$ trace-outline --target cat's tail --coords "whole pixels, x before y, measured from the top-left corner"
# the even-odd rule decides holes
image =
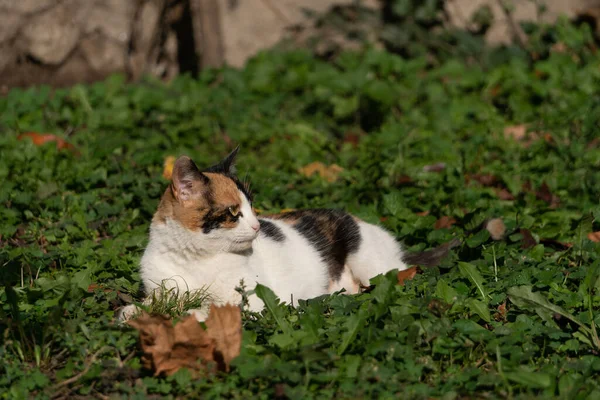
[[[462,240],[455,238],[448,242],[443,244],[433,249],[421,252],[403,253],[402,261],[408,266],[415,265],[426,267],[434,267],[439,265],[443,259],[447,257],[451,249],[460,245]]]
[[[455,238],[448,242],[443,244],[433,249],[421,252],[407,253],[403,253],[402,261],[407,265],[416,265],[426,267],[433,267],[438,266],[449,253],[451,249],[462,244],[461,239]],[[478,230],[484,228],[489,232],[490,236],[493,240],[501,240],[505,234],[506,228],[501,218],[494,218],[485,221],[475,229]]]

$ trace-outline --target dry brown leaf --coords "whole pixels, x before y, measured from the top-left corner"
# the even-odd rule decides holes
[[[173,167],[176,160],[177,159],[173,156],[167,156],[164,161],[163,170],[163,177],[166,179],[170,180],[172,176]]]
[[[496,188],[495,191],[496,194],[500,200],[514,200],[515,198],[507,189],[503,188]]]
[[[403,185],[412,183],[413,181],[411,177],[407,175],[404,174],[399,176],[396,179],[396,184],[399,185]]]
[[[428,216],[430,213],[430,211],[426,210],[424,211],[415,213],[417,214],[415,215],[422,216]]]
[[[493,175],[489,174],[475,174],[471,175],[467,175],[464,177],[468,180],[472,179],[480,183],[481,185],[486,186],[492,186],[496,185],[499,181],[497,177]]]
[[[232,359],[236,357],[240,354],[242,335],[241,313],[239,307],[231,305],[227,305],[218,307],[213,304],[210,310],[209,316],[205,323],[207,328],[208,335],[212,340],[215,345],[214,356],[220,370],[229,371],[229,365]]]
[[[501,321],[506,319],[507,311],[506,306],[506,302],[504,302],[498,306],[497,309],[497,313],[494,314],[494,319],[497,321]]]
[[[207,330],[203,329],[194,316],[188,316],[174,326],[171,319],[161,316],[150,316],[146,313],[134,320],[128,321],[129,325],[137,329],[140,333],[140,341],[143,353],[142,364],[145,368],[154,370],[154,376],[165,375],[172,375],[181,368],[187,368],[197,373],[206,369],[206,363],[215,362],[218,370],[223,371],[229,371],[229,362],[240,353],[242,331],[241,326],[241,313],[239,307],[228,305],[220,307],[212,305],[206,324]]]
[[[155,366],[160,364],[169,359],[171,350],[174,342],[174,337],[172,321],[164,316],[152,316],[144,314],[138,318],[127,322],[131,326],[137,329],[140,333],[140,343],[144,354],[142,357],[142,365],[147,369],[155,369]]]
[[[405,280],[410,280],[414,278],[419,271],[419,268],[415,266],[406,269],[398,272],[397,277],[399,286],[400,285],[404,285]]]
[[[444,162],[440,162],[438,163],[437,163],[429,165],[426,165],[421,169],[425,172],[439,172],[443,171],[446,167],[446,165]]]
[[[537,243],[535,239],[529,230],[525,229],[520,229],[520,233],[522,234],[523,238],[523,240],[521,246],[522,249],[526,249],[535,246]]]
[[[560,200],[558,197],[551,192],[549,186],[544,181],[538,190],[534,195],[539,199],[549,204],[549,208],[555,208],[559,206]]]
[[[63,139],[53,134],[40,133],[34,132],[27,132],[19,135],[16,139],[21,140],[28,138],[37,146],[40,146],[46,143],[52,142],[56,142],[56,146],[58,150],[66,149],[65,150],[75,151],[75,147]]]
[[[557,240],[553,239],[547,239],[541,238],[540,241],[541,244],[544,244],[544,246],[550,247],[563,251],[568,249],[572,247],[574,243],[566,242],[561,242]]]
[[[352,132],[351,133],[350,131],[345,133],[343,140],[344,143],[349,143],[355,148],[357,147],[360,141],[362,135],[360,133]]]
[[[449,228],[454,225],[457,221],[453,217],[443,216],[435,222],[434,227],[436,230],[439,229]]]
[[[337,180],[339,175],[344,169],[336,164],[328,166],[322,163],[317,161],[309,164],[299,169],[299,173],[307,177],[313,176],[316,172],[320,176],[327,181],[331,183]]]
[[[600,231],[596,232],[591,232],[587,234],[588,239],[594,242],[600,242]]]
[[[522,141],[526,136],[527,130],[527,126],[524,124],[519,124],[521,125],[508,126],[504,128],[504,136],[508,138],[511,138],[517,141]]]

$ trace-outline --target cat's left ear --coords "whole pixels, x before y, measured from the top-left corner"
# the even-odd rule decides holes
[[[208,172],[214,172],[223,173],[231,175],[235,175],[236,171],[235,164],[235,160],[237,155],[239,151],[239,144],[235,149],[220,162],[217,165],[213,166],[206,170]]]

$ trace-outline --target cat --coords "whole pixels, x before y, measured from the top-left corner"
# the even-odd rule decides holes
[[[151,223],[149,242],[141,260],[140,272],[147,298],[160,286],[190,290],[207,289],[214,303],[240,303],[242,295],[234,289],[243,281],[247,289],[253,289],[257,282],[268,287],[282,300],[297,305],[298,299],[308,299],[341,291],[350,294],[359,293],[361,286],[368,286],[371,278],[395,269],[403,270],[416,261],[423,265],[434,264],[447,253],[447,249],[437,249],[429,252],[406,254],[392,235],[381,227],[368,223],[340,210],[320,209],[300,210],[258,217],[252,207],[253,198],[247,185],[236,177],[234,163],[239,147],[218,164],[202,170],[187,156],[180,156],[174,164],[171,183],[165,191]],[[248,297],[250,311],[260,311],[264,304],[255,294]],[[207,309],[191,310],[199,321],[207,317]],[[133,314],[134,306],[128,306],[121,312],[121,318],[126,319]]]

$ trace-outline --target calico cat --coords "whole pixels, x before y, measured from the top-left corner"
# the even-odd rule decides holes
[[[274,215],[257,217],[252,207],[252,196],[247,186],[235,177],[234,162],[238,148],[216,165],[201,171],[189,157],[181,156],[174,164],[172,182],[163,195],[150,227],[150,239],[142,258],[140,270],[145,291],[148,295],[161,285],[192,290],[206,288],[216,303],[240,303],[241,295],[235,290],[242,278],[247,289],[253,289],[257,282],[270,288],[282,300],[297,305],[298,299],[307,299],[343,290],[347,293],[359,293],[361,285],[368,286],[370,278],[394,269],[403,271],[416,255],[405,254],[400,245],[386,230],[338,210],[319,209],[295,211]],[[422,264],[433,263],[446,254],[433,252],[419,254]],[[249,308],[257,312],[263,308],[262,301],[254,294],[249,299]],[[206,310],[193,310],[197,318],[202,321],[206,316]],[[132,305],[121,314],[125,318],[132,313]]]

